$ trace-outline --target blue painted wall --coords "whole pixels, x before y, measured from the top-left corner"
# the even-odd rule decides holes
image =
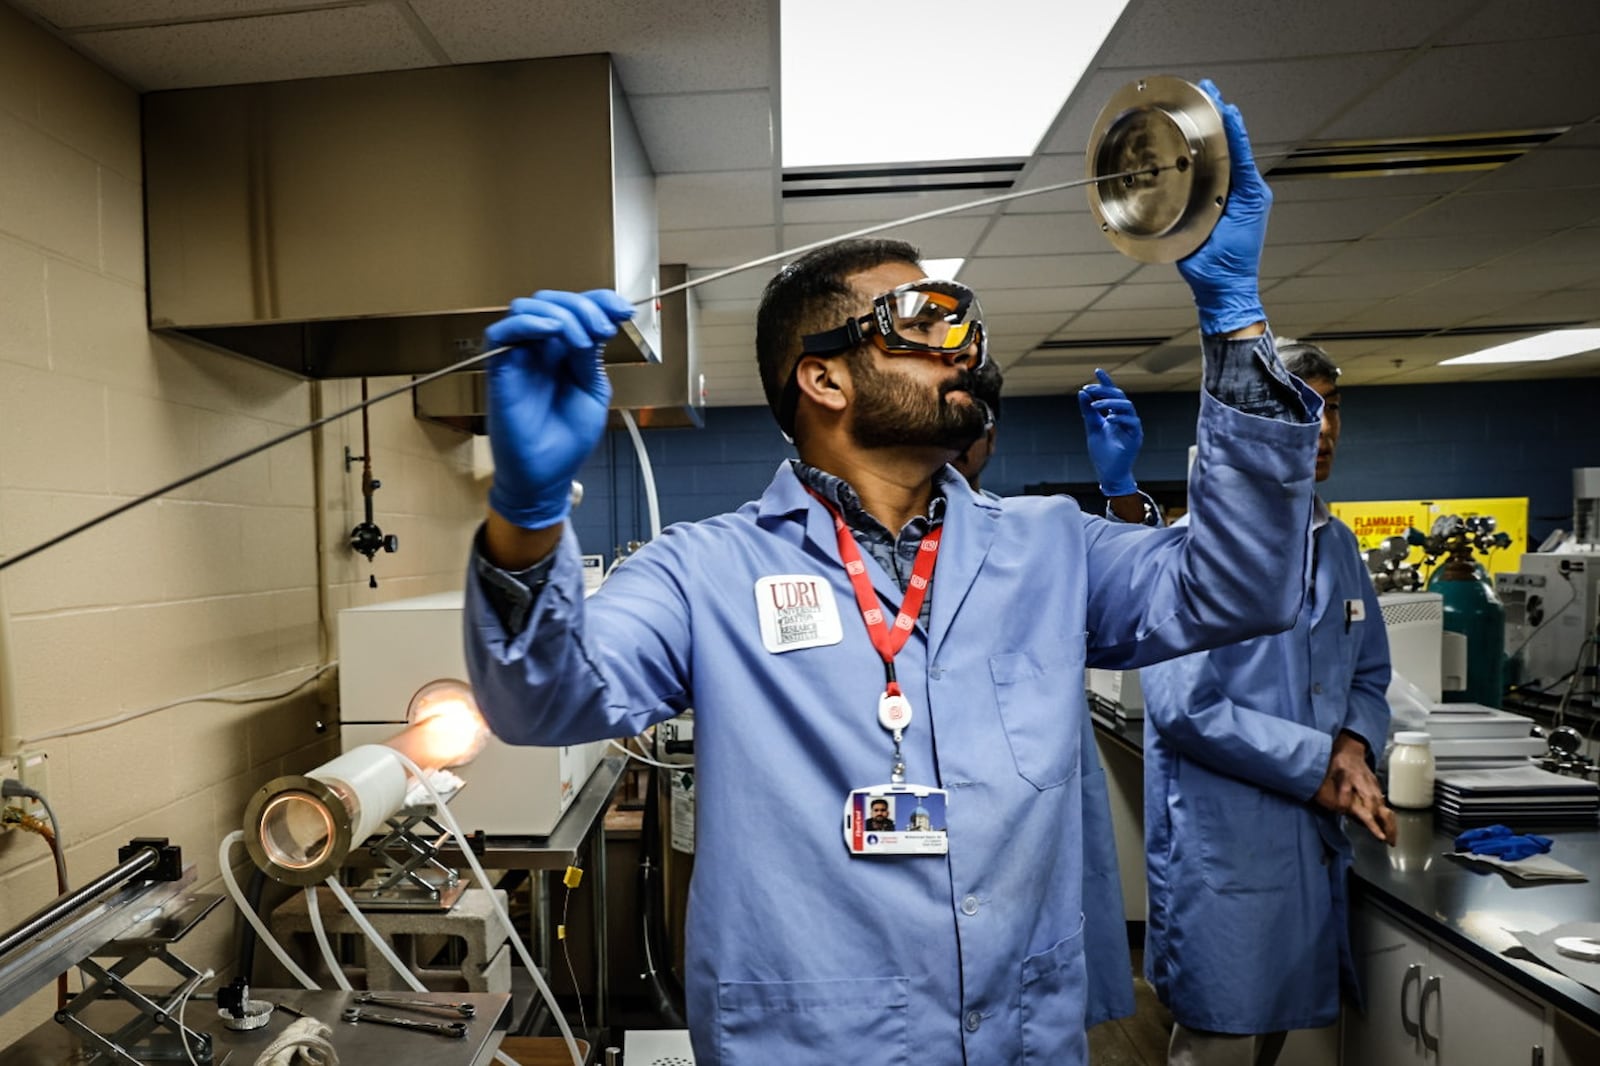
[[[1329,501],[1525,495],[1530,497],[1530,534],[1536,538],[1570,523],[1572,467],[1600,465],[1600,378],[1564,380],[1349,388],[1344,390],[1343,433],[1334,473],[1322,491]],[[780,461],[793,455],[765,408],[708,408],[705,429],[644,431],[659,490],[663,524],[702,518],[734,508],[764,491]],[[1003,495],[1021,492],[1028,483],[1093,480],[1074,397],[1016,397],[1005,401],[996,456],[984,474],[984,487]],[[648,527],[644,495],[627,433],[610,433],[580,474],[587,496],[572,518],[583,550],[611,555],[614,545],[645,537]],[[1146,480],[1182,479],[1198,407],[1197,394],[1153,393],[1133,396],[1145,427],[1146,441],[1136,473]]]

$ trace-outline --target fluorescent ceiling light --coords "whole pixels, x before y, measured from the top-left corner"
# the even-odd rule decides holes
[[[965,263],[965,258],[948,258],[946,259],[922,259],[921,265],[928,277],[941,280],[955,280],[958,273]]]
[[[1491,364],[1548,361],[1600,349],[1600,329],[1566,329],[1552,331],[1442,361],[1439,365]]]
[[[853,0],[781,0],[781,52],[782,164],[784,168],[1031,156],[1122,13],[1128,0],[987,0],[919,0],[911,10],[899,3]]]

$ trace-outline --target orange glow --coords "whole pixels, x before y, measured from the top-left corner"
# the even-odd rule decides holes
[[[469,762],[481,752],[489,737],[489,730],[477,707],[469,686],[460,681],[442,680],[425,685],[413,698],[407,714],[411,727],[385,743],[405,754],[422,769],[431,769],[460,766]]]

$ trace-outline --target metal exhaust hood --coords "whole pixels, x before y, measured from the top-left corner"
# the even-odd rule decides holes
[[[692,292],[680,291],[660,299],[660,364],[612,363],[609,344],[607,350],[607,372],[613,386],[612,411],[631,410],[641,428],[702,427],[705,398],[696,345],[697,306]],[[444,376],[413,390],[415,416],[478,434],[486,433],[486,374],[476,369]],[[661,266],[661,283],[666,288],[685,282],[688,270],[682,263]],[[610,419],[611,428],[621,428],[621,420],[614,412]]]
[[[539,287],[581,290],[609,286],[636,301],[658,290],[659,253],[653,174],[606,54],[151,93],[142,97],[150,326],[314,378],[425,373],[477,351],[482,331],[513,297]],[[657,309],[647,304],[606,353],[617,366],[659,362],[660,330]]]

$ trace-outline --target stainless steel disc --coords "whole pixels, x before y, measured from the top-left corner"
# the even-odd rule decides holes
[[[1155,173],[1096,182],[1088,186],[1089,208],[1114,246],[1128,256],[1147,263],[1176,261],[1201,247],[1223,212],[1229,184],[1229,155],[1221,114],[1209,96],[1193,84],[1175,77],[1155,76],[1132,82],[1115,93],[1095,120],[1086,156],[1089,177],[1160,167]]]

